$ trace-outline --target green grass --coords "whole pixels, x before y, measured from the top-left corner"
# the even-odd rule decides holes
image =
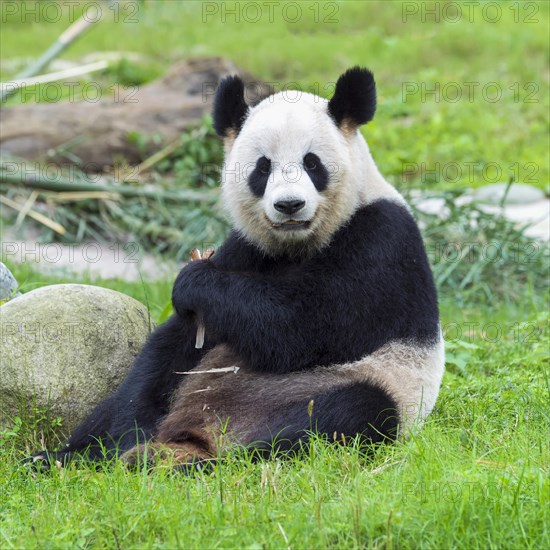
[[[275,88],[294,87],[327,95],[340,72],[354,64],[368,65],[376,75],[379,91],[379,112],[365,132],[373,153],[383,173],[400,186],[473,187],[513,178],[547,190],[550,172],[548,152],[550,144],[547,129],[549,100],[547,70],[550,3],[529,1],[530,10],[513,2],[503,2],[499,21],[489,22],[495,16],[478,6],[469,17],[465,10],[457,23],[451,22],[453,11],[441,15],[439,22],[421,12],[404,17],[402,1],[300,2],[302,15],[295,24],[281,1],[270,23],[267,9],[257,22],[247,22],[242,10],[250,3],[240,2],[241,20],[237,23],[229,11],[236,3],[223,3],[227,11],[207,16],[214,2],[156,0],[134,3],[120,11],[119,24],[115,23],[114,12],[104,8],[104,20],[67,51],[64,57],[78,61],[91,52],[116,51],[137,52],[144,57],[134,68],[128,63],[96,78],[109,95],[116,83],[140,83],[162,74],[170,64],[183,58],[215,55],[228,57],[260,79],[276,83]],[[1,79],[15,76],[16,61],[41,54],[70,23],[68,7],[59,21],[49,22],[27,15],[23,7],[5,21],[0,37],[3,65]],[[439,85],[439,96],[421,93]],[[453,101],[457,88],[463,99]],[[427,8],[443,3],[419,3]],[[132,16],[131,6],[139,6],[138,12]],[[9,104],[20,102],[21,96],[13,98]]]
[[[447,365],[438,403],[424,429],[408,441],[377,449],[367,458],[355,446],[333,447],[315,439],[309,454],[297,460],[253,463],[246,454],[232,453],[210,473],[188,477],[164,472],[129,472],[117,463],[98,470],[73,468],[34,477],[18,465],[21,458],[44,444],[56,422],[45,412],[16,420],[11,428],[0,432],[0,547],[5,548],[366,548],[478,548],[541,549],[550,547],[550,415],[548,281],[548,246],[533,242],[506,223],[467,207],[451,209],[451,218],[444,222],[426,217],[424,234],[439,289],[442,325],[447,347]],[[525,21],[528,14],[521,3],[518,22],[514,22],[514,2],[502,3],[502,20],[488,24],[477,10],[474,23],[424,22],[416,16],[403,23],[401,2],[336,2],[338,23],[315,24],[309,3],[302,2],[304,18],[294,25],[275,15],[274,22],[236,23],[215,18],[202,22],[200,2],[141,1],[138,22],[115,25],[109,16],[64,55],[78,61],[91,52],[121,50],[142,53],[142,62],[125,62],[97,77],[105,91],[116,83],[142,83],[161,75],[174,60],[202,55],[225,55],[261,79],[283,83],[293,81],[305,90],[323,87],[351,64],[371,66],[379,84],[380,105],[377,117],[364,131],[379,167],[402,191],[409,186],[439,189],[473,187],[490,182],[494,174],[482,170],[494,162],[501,169],[503,182],[511,176],[545,189],[549,179],[547,82],[549,3],[536,2],[538,24]],[[119,280],[96,280],[72,275],[50,277],[37,272],[31,264],[9,264],[24,291],[61,282],[93,283],[127,293],[147,305],[157,322],[167,317],[172,281],[127,283]],[[68,24],[67,12],[60,22],[44,24],[14,15],[1,27],[2,79],[15,75],[14,60],[40,55]],[[423,84],[480,82],[478,89],[494,81],[503,90],[502,100],[493,103],[476,94],[473,101],[435,101],[416,92],[403,101],[403,83]],[[495,241],[502,244],[503,255],[497,262],[477,253],[452,262],[436,252],[449,245],[486,244]],[[202,145],[158,169],[192,178]],[[181,228],[204,242],[204,215],[197,213]],[[456,182],[426,173],[440,163],[441,175],[453,161],[464,173]],[[532,104],[525,101],[529,83],[538,85]],[[406,175],[402,173],[406,162],[418,164]],[[22,98],[16,95],[7,105],[18,105]],[[466,162],[475,162],[472,180]]]
[[[98,471],[76,468],[33,476],[16,465],[19,459],[39,442],[28,426],[11,435],[5,434],[0,450],[0,536],[3,548],[143,548],[268,547],[312,548],[329,547],[420,548],[548,548],[550,537],[546,526],[550,520],[549,384],[547,359],[548,317],[532,307],[524,311],[524,328],[514,327],[508,311],[458,317],[452,303],[442,303],[443,324],[472,322],[501,324],[504,334],[494,343],[479,329],[455,342],[465,355],[465,364],[459,369],[450,362],[444,379],[438,404],[423,431],[406,442],[378,449],[368,458],[355,447],[332,447],[316,440],[308,455],[292,462],[276,461],[253,464],[245,454],[232,454],[211,473],[188,477],[159,470],[149,475],[146,471],[128,472],[119,463]],[[139,298],[143,289],[137,284],[127,284],[123,290]],[[106,285],[120,289],[120,283]]]

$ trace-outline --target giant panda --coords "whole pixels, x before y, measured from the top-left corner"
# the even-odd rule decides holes
[[[64,464],[76,454],[97,460],[116,455],[133,464],[146,448],[178,468],[210,460],[234,445],[268,453],[290,452],[306,444],[312,430],[338,441],[357,436],[367,445],[394,439],[418,426],[434,407],[444,369],[444,348],[440,329],[436,291],[418,227],[404,199],[379,173],[359,128],[373,118],[376,106],[375,82],[371,71],[356,66],[339,76],[331,101],[303,92],[297,101],[284,93],[273,94],[252,107],[246,104],[243,83],[237,76],[224,78],[216,92],[213,113],[214,128],[225,142],[225,161],[222,173],[222,196],[234,226],[225,243],[208,259],[191,262],[180,271],[173,288],[174,316],[153,332],[123,384],[76,429],[66,446],[57,452],[40,451],[31,460],[47,466],[53,461]],[[197,329],[205,331],[204,346],[197,345]]]

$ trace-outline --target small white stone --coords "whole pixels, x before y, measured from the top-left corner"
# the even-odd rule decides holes
[[[0,262],[0,303],[8,301],[16,297],[21,296],[21,293],[17,291],[18,287],[18,283],[10,271],[4,263]]]
[[[509,184],[503,183],[499,183],[480,187],[473,192],[473,197],[478,201],[496,205],[500,205],[505,196],[506,196],[505,204],[528,204],[544,200],[546,194],[540,189],[526,184],[516,183],[512,184],[509,189],[507,195],[506,190]]]

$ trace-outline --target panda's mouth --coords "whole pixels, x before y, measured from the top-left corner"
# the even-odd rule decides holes
[[[277,230],[287,231],[298,230],[303,230],[308,229],[310,225],[310,221],[294,220],[291,219],[281,223],[272,223],[272,227]]]

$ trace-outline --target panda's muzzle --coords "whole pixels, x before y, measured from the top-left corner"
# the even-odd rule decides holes
[[[274,229],[287,230],[294,230],[307,229],[310,223],[308,220],[300,220],[292,219],[291,216],[303,209],[306,203],[304,200],[294,199],[288,200],[281,200],[274,203],[274,207],[277,211],[290,217],[291,218],[280,222],[272,222],[272,226]]]
[[[308,229],[311,223],[311,219],[304,219],[308,213],[303,209],[306,205],[306,201],[301,199],[293,198],[287,198],[289,199],[279,200],[273,203],[273,208],[281,214],[277,215],[275,220],[268,218],[273,229],[283,231],[298,231]]]

